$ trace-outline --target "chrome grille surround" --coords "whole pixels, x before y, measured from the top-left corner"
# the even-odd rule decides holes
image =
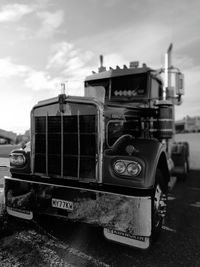
[[[104,131],[104,126],[103,107],[102,103],[95,100],[78,98],[67,98],[66,105],[66,109],[64,113],[59,112],[59,105],[56,99],[45,105],[39,104],[33,108],[31,115],[31,122],[32,144],[31,152],[32,150],[31,164],[32,174],[48,178],[61,178],[75,180],[79,180],[85,182],[102,182],[102,163],[103,153]],[[89,114],[83,110],[89,108]]]

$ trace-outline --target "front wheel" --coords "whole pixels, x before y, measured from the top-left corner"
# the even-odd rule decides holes
[[[158,169],[156,172],[155,185],[154,190],[152,196],[152,239],[155,240],[157,239],[161,231],[162,226],[166,215],[167,199],[167,184],[164,179],[162,172]]]

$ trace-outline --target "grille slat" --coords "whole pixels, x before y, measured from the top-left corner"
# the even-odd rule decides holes
[[[68,179],[87,179],[92,180],[96,179],[96,155],[98,154],[97,137],[98,132],[97,128],[97,108],[93,105],[82,105],[80,110],[78,109],[78,105],[74,103],[69,105],[73,113],[72,115],[67,114],[55,116],[40,116],[35,117],[35,149],[34,172],[52,177],[58,177]]]

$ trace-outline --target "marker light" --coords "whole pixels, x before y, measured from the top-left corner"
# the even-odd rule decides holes
[[[118,90],[114,91],[114,95],[117,96],[122,96],[129,97],[137,95],[137,94],[136,90],[121,90],[117,91]]]
[[[26,160],[24,155],[20,153],[11,153],[9,157],[11,167],[12,166],[20,166],[24,165]]]

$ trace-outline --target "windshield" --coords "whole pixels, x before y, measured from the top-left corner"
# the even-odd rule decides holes
[[[111,97],[116,100],[118,99],[123,101],[124,100],[128,101],[127,100],[131,101],[138,98],[145,97],[147,93],[147,74],[142,73],[142,74],[129,75],[121,77],[116,77],[112,79],[112,82]]]

